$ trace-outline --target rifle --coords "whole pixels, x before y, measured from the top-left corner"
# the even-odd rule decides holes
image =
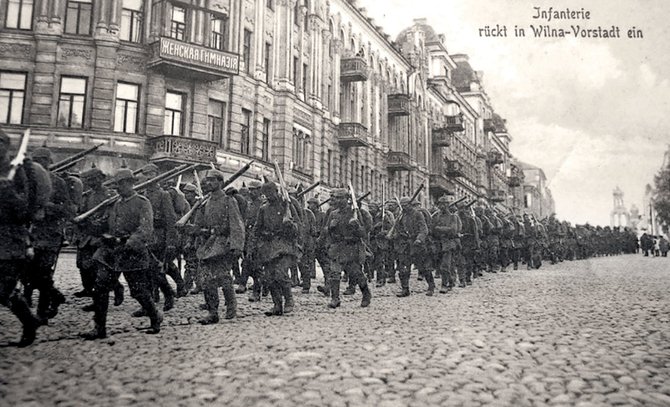
[[[352,209],[354,213],[354,219],[359,220],[360,218],[360,210],[358,204],[358,200],[356,197],[353,187],[349,181],[348,186],[348,188],[351,196],[352,202]]]
[[[320,207],[325,204],[329,202],[330,202],[331,198],[329,198],[319,204],[319,208]]]
[[[363,195],[357,198],[357,203],[360,207],[360,205],[364,199],[371,195],[371,194],[370,190]]]
[[[386,207],[385,200],[385,189],[383,183],[382,186],[382,225],[382,229],[385,221],[385,205]]]
[[[320,181],[316,181],[315,183],[311,185],[306,189],[296,194],[296,197],[299,199],[303,197],[305,195],[313,190],[320,185]]]
[[[203,197],[203,193],[201,185],[200,179],[196,170],[194,170],[193,173],[196,190],[198,197],[202,198]]]
[[[85,157],[82,157],[78,159],[58,168],[56,171],[56,172],[61,173],[63,173],[73,167],[79,162],[83,160],[84,160]]]
[[[466,196],[461,197],[461,198],[454,202],[449,204],[449,207],[457,207],[457,205],[467,199],[467,196]]]
[[[72,164],[77,162],[81,160],[87,155],[95,151],[101,147],[105,143],[101,143],[96,145],[78,153],[72,156],[62,160],[49,166],[48,170],[56,172],[64,170],[64,168],[70,168]]]
[[[9,170],[6,179],[11,181],[14,177],[18,168],[23,162],[26,156],[26,154],[30,137],[30,129],[26,129],[22,137],[20,145],[15,157],[11,161]]]
[[[155,183],[159,183],[167,179],[169,179],[192,170],[197,167],[197,164],[192,165],[184,164],[158,176],[134,186],[133,189],[136,191],[140,191]],[[114,203],[121,198],[118,194],[103,201],[86,212],[79,215],[73,219],[73,222],[78,223],[86,219],[98,211]]]
[[[280,185],[280,194],[282,198],[286,204],[286,209],[283,220],[286,221],[290,220],[292,218],[290,209],[291,201],[285,182],[277,161],[275,159],[274,164],[274,169]]]
[[[190,210],[179,219],[175,224],[176,227],[181,227],[185,226],[196,211],[201,207],[208,202],[211,197],[211,192],[202,197],[202,190],[200,186],[200,180],[198,176],[196,171],[194,169],[194,176],[200,195],[200,199],[195,203],[193,205]],[[250,167],[254,160],[252,160],[244,166],[239,169],[227,180],[222,184],[221,190],[228,186],[246,172]]]

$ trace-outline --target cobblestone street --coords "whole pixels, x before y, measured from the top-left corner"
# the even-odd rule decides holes
[[[373,304],[367,309],[359,308],[360,294],[346,298],[336,311],[326,309],[327,299],[317,292],[305,296],[295,290],[296,310],[291,316],[267,318],[261,313],[272,304],[266,297],[261,304],[250,304],[245,295],[238,295],[238,320],[205,327],[196,322],[205,312],[198,309],[202,296],[180,298],[175,309],[166,313],[161,333],[153,337],[135,329],[149,324],[146,318],[134,319],[129,316],[138,304],[128,296],[122,307],[110,307],[107,340],[85,343],[76,336],[91,328],[91,315],[80,310],[90,299],[75,299],[71,294],[80,288],[73,255],[62,255],[56,282],[69,299],[49,326],[39,329],[37,344],[25,349],[0,348],[0,404],[7,406],[32,405],[186,405],[209,404],[236,406],[330,405],[334,406],[485,405],[670,406],[670,264],[667,259],[636,256],[608,257],[544,267],[540,270],[487,274],[471,286],[446,295],[424,296],[426,285],[412,277],[413,295],[403,300],[394,297],[396,286],[373,290]],[[0,308],[0,343],[5,344],[20,337],[20,326],[6,308]]]

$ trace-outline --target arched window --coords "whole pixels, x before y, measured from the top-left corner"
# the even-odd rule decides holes
[[[300,11],[301,2],[302,1],[298,0],[295,5],[294,8],[294,24],[298,26],[302,25],[301,24]]]
[[[303,28],[305,32],[308,30],[309,20],[309,0],[304,0],[304,4],[306,7],[306,11],[304,17],[304,23]]]

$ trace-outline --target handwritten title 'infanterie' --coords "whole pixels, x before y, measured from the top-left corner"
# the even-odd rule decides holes
[[[630,39],[643,39],[643,31],[634,26],[623,28],[616,25],[598,26],[584,26],[580,24],[560,25],[564,21],[573,20],[591,21],[591,11],[583,8],[577,9],[556,9],[552,7],[546,8],[535,6],[531,16],[533,20],[540,20],[540,24],[530,24],[526,27],[515,25],[508,31],[508,26],[500,23],[487,25],[479,29],[479,36],[496,38],[503,37],[526,37],[528,31],[530,38],[563,38],[567,37],[580,38],[617,39],[622,38],[622,32]]]

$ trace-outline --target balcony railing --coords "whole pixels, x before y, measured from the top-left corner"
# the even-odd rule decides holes
[[[489,190],[489,199],[493,202],[503,202],[506,200],[507,196],[506,192],[502,190],[494,189],[493,190]]]
[[[148,140],[148,144],[153,149],[149,160],[157,162],[164,161],[187,162],[196,162],[203,163],[216,162],[217,147],[217,143],[211,141],[199,139],[177,136],[165,135],[152,138]]]
[[[341,146],[345,148],[354,147],[368,147],[368,131],[366,127],[359,123],[340,123],[338,127],[338,141]]]
[[[410,171],[412,168],[410,157],[408,153],[400,151],[389,151],[387,158],[387,169],[391,171]]]
[[[504,162],[502,153],[497,151],[489,151],[487,155],[487,162],[491,165],[500,164]]]
[[[493,119],[484,119],[483,126],[483,130],[486,132],[496,132],[496,127],[493,121]]]
[[[432,147],[448,147],[451,143],[451,136],[444,125],[440,127],[434,128],[432,130]]]
[[[463,164],[461,162],[454,160],[448,160],[446,163],[446,172],[447,176],[454,178],[459,177],[463,177],[465,176],[465,172]]]
[[[453,193],[452,188],[448,179],[443,173],[431,173],[429,177],[429,185],[430,191],[436,195],[449,194]]]
[[[410,102],[409,95],[405,94],[392,94],[388,96],[388,116],[405,116],[410,115]]]
[[[453,116],[448,116],[446,117],[447,129],[452,132],[460,132],[465,130],[464,124],[464,120],[462,115],[457,115]]]
[[[224,51],[208,48],[167,37],[160,37],[158,41],[151,44],[152,56],[147,66],[170,76],[181,78],[191,78],[204,81],[213,81],[239,74],[239,55]]]
[[[362,57],[355,56],[353,57],[345,58],[341,59],[340,70],[340,78],[342,82],[368,81],[368,69],[366,60]]]

